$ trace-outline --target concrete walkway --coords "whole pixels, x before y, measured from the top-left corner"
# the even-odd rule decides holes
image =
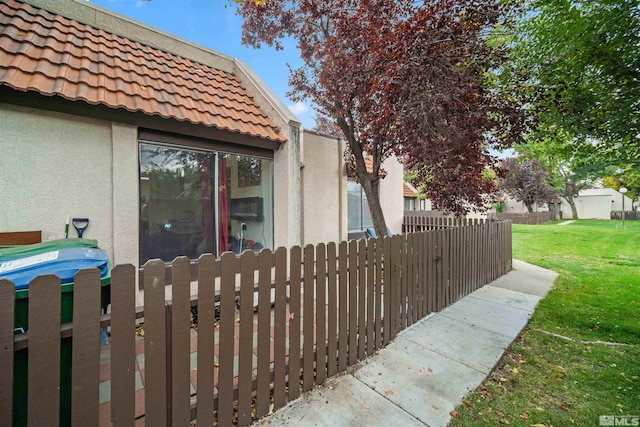
[[[468,392],[481,384],[505,351],[526,325],[538,302],[551,289],[557,273],[515,260],[512,271],[440,312],[426,318],[399,334],[393,342],[374,356],[366,360],[348,373],[328,380],[326,384],[311,391],[270,416],[258,422],[255,426],[426,426],[446,426],[450,418],[449,414]]]

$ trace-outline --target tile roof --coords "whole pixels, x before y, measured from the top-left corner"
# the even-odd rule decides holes
[[[417,198],[418,196],[417,191],[409,184],[405,182],[403,184],[403,196],[409,198]]]
[[[283,143],[286,139],[275,124],[261,109],[235,75],[128,39],[14,0],[0,0],[0,84],[21,91],[34,91],[47,96],[60,96],[70,100],[81,100],[88,103],[184,121]]]
[[[373,161],[365,156],[364,161],[367,173],[372,174],[373,172]],[[356,173],[355,166],[349,163],[346,165],[347,171],[347,175],[350,177],[355,177]],[[387,172],[381,167],[379,170],[378,175],[383,178],[385,178],[387,174]]]

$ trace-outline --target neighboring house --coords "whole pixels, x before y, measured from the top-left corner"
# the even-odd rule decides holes
[[[582,190],[575,199],[574,198],[579,219],[611,219],[611,211],[622,211],[622,193],[610,188],[602,188],[600,189],[590,189]],[[523,203],[507,197],[505,201],[505,213],[526,213],[527,210]],[[573,216],[571,207],[565,200],[561,198],[562,219],[571,219]],[[625,196],[625,210],[630,211],[632,206],[631,199]],[[545,212],[549,210],[547,205],[536,206],[536,212]]]
[[[504,213],[510,213],[508,214],[517,213],[528,213],[528,210],[524,202],[520,201],[508,196],[504,196]],[[537,204],[534,204],[534,212],[545,212],[549,210],[546,204],[541,205]]]
[[[418,210],[422,211],[427,210],[431,210],[431,201],[423,198],[419,198],[419,194],[416,188],[411,184],[405,181],[403,184],[404,210],[409,211],[413,211]]]
[[[129,263],[140,266],[153,257],[169,261],[179,254],[196,259],[200,254],[277,247],[347,239],[349,228],[364,230],[348,222],[347,195],[351,187],[344,166],[342,141],[305,132],[301,139],[299,121],[244,63],[116,14],[86,1],[0,0],[0,172],[3,188],[0,194],[0,231],[42,230],[43,240],[63,238],[66,217],[85,217],[91,220],[84,237],[98,240],[114,264]],[[402,166],[390,160],[384,164],[389,173],[380,186],[387,221],[394,232],[401,232],[402,204],[398,190],[402,181]]]
[[[616,190],[609,188],[595,188],[581,191],[575,199],[576,208],[580,219],[611,219],[611,211],[622,211],[622,200],[624,196],[625,211],[632,211],[632,200]],[[563,212],[563,219],[572,218],[571,206],[563,200],[562,206]]]

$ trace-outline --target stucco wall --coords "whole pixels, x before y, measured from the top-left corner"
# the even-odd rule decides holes
[[[380,194],[381,204],[387,225],[391,230],[393,234],[398,234],[402,232],[402,224],[404,212],[403,181],[403,166],[395,157],[391,157],[384,162],[382,166],[387,173],[386,177],[380,181]]]
[[[602,189],[589,189],[585,190],[575,199],[576,207],[579,219],[611,219],[611,210],[622,210],[622,193],[610,188],[604,188]],[[570,206],[564,199],[562,204],[563,218],[572,218],[572,212]],[[631,210],[632,204],[632,200],[625,196],[625,210]]]
[[[43,241],[63,238],[66,217],[86,217],[91,219],[83,237],[97,240],[113,260],[113,187],[112,172],[113,158],[111,125],[107,123],[0,104],[0,180],[2,188],[0,192],[0,231],[42,230]],[[71,227],[69,237],[77,237],[76,231]],[[137,193],[137,186],[130,190]]]
[[[113,230],[113,255],[111,259],[114,264],[130,263],[137,266],[139,259],[139,208],[140,204],[139,185],[137,127],[112,123],[111,128],[113,163],[113,208],[112,212]]]
[[[301,156],[303,165],[302,172],[303,238],[304,244],[313,244],[348,240],[348,226],[347,177],[343,154],[346,142],[334,138],[307,131],[302,133]],[[393,157],[384,162],[383,167],[387,174],[380,184],[380,194],[381,204],[387,224],[393,233],[401,233],[404,209],[403,190],[403,166]]]
[[[343,158],[344,143],[335,138],[327,137],[303,131],[301,148],[304,167],[301,172],[302,179],[303,231],[304,244],[315,244],[323,242],[339,242],[347,239],[346,228],[346,176],[344,175]]]

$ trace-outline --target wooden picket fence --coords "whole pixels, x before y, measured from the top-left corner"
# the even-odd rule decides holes
[[[524,224],[535,225],[553,221],[555,217],[553,211],[547,211],[543,212],[538,212],[510,213],[492,213],[488,215],[490,219],[505,221],[510,221],[514,224]]]
[[[148,426],[185,425],[197,419],[197,425],[245,426],[384,347],[397,333],[429,314],[441,310],[511,269],[511,222],[479,222],[382,238],[292,248],[243,253],[240,257],[227,252],[218,259],[211,255],[202,255],[197,262],[197,298],[190,295],[192,263],[185,257],[176,258],[170,266],[172,298],[165,298],[166,265],[158,260],[150,261],[143,267],[144,307],[135,306],[136,270],[133,265],[118,265],[111,270],[111,314],[100,316],[100,281],[97,269],[78,271],[74,284],[73,323],[61,325],[59,278],[49,275],[37,277],[30,283],[28,333],[14,335],[14,284],[0,279],[0,425],[12,425],[12,392],[14,359],[28,352],[28,396],[26,412],[29,426],[58,425],[60,413],[60,343],[72,336],[70,406],[71,426],[99,425],[99,388],[100,327],[111,327],[111,423],[115,426],[135,425],[134,365],[136,354],[136,321],[144,320],[144,422]],[[197,356],[197,392],[190,396],[190,308],[198,305]],[[219,301],[219,322],[214,318],[215,302]]]
[[[405,211],[403,219],[403,233],[410,233],[450,228],[453,227],[461,227],[469,225],[478,224],[485,221],[484,219],[477,219],[457,218],[439,211]]]

